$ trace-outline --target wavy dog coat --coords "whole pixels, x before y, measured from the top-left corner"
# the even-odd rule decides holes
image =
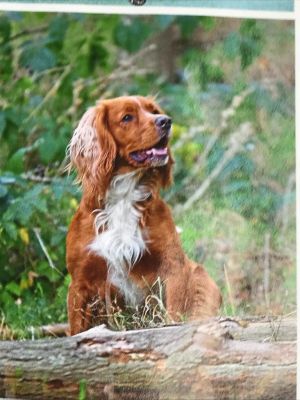
[[[188,259],[183,251],[169,207],[160,197],[160,189],[171,185],[173,161],[169,146],[169,138],[171,127],[171,120],[152,99],[136,96],[129,96],[102,101],[96,106],[91,108],[84,114],[73,135],[68,148],[70,167],[77,170],[78,181],[82,184],[83,194],[79,207],[71,223],[67,237],[67,265],[71,278],[68,296],[68,314],[71,334],[75,334],[91,327],[95,316],[101,321],[105,321],[106,313],[105,301],[111,296],[115,296],[121,308],[126,304],[134,306],[140,303],[147,294],[148,288],[160,277],[165,286],[165,300],[168,313],[173,320],[179,320],[184,315],[189,319],[200,319],[215,315],[218,311],[221,301],[219,289],[202,266]]]

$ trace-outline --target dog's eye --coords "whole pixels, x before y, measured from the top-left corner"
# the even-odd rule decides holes
[[[132,117],[134,116],[130,114],[126,114],[122,119],[122,122],[128,122],[132,121],[134,117]]]
[[[156,115],[161,113],[156,109],[155,108],[152,112],[152,114],[156,114]]]

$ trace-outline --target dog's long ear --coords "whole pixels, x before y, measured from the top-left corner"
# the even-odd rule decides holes
[[[95,175],[100,154],[100,148],[97,136],[97,132],[94,124],[96,113],[96,108],[91,106],[84,114],[78,124],[74,132],[70,142],[67,148],[67,154],[69,161],[68,169],[69,171],[73,168],[77,170],[77,181],[84,184],[91,180],[92,175]]]
[[[107,107],[104,102],[96,108],[96,112],[95,125],[97,131],[99,143],[100,143],[101,155],[99,161],[100,174],[103,175],[111,174],[113,169],[116,156],[117,150],[116,144],[109,129],[107,115]]]
[[[99,196],[105,190],[113,168],[113,164],[116,153],[116,146],[110,132],[107,127],[106,112],[105,106],[100,104],[99,106],[88,109],[79,122],[67,149],[67,154],[70,161],[68,170],[75,168],[78,174],[77,181],[82,183],[85,192]]]

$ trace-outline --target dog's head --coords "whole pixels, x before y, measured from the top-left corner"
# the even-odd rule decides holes
[[[121,164],[123,173],[136,169],[147,170],[155,168],[159,170],[162,186],[167,186],[171,181],[171,167],[173,162],[169,147],[169,139],[172,123],[171,118],[165,115],[153,99],[139,96],[126,96],[102,101],[96,106],[91,108],[84,114],[75,130],[68,148],[71,166],[77,169],[79,179],[87,189],[89,185],[95,186],[107,184],[110,178]]]

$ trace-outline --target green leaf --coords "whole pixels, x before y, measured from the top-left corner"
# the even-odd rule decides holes
[[[64,241],[65,237],[65,232],[63,231],[55,231],[51,237],[51,246],[55,247],[58,246]]]
[[[28,223],[33,215],[39,210],[39,202],[42,202],[40,196],[45,188],[41,185],[35,185],[32,189],[26,192],[23,196],[19,197],[12,202],[9,207],[6,211],[3,218],[7,221],[15,220],[23,226],[28,226]],[[44,208],[44,204],[42,204],[40,208]]]
[[[242,69],[245,69],[253,62],[254,58],[260,55],[262,47],[262,36],[260,28],[255,20],[244,20],[241,24],[240,30],[241,40],[240,46],[241,60],[241,65]]]
[[[230,59],[232,59],[240,55],[240,46],[241,40],[239,34],[235,32],[231,32],[226,38],[224,42],[224,52],[226,57]]]
[[[21,67],[29,68],[31,70],[35,72],[40,72],[52,68],[56,65],[56,58],[54,53],[50,49],[39,44],[36,45],[31,43],[25,46],[20,55],[19,62]]]
[[[252,40],[248,38],[244,38],[241,42],[240,46],[241,58],[241,65],[242,69],[246,69],[252,63],[254,58],[259,55],[260,51],[259,49],[259,45]]]
[[[49,26],[49,31],[48,35],[51,41],[59,42],[63,43],[64,38],[67,30],[68,28],[68,22],[69,24],[68,18],[64,13],[63,15],[59,15],[53,18]]]
[[[225,194],[233,193],[244,190],[250,191],[252,187],[251,181],[249,180],[236,180],[231,182],[224,187],[223,192]]]
[[[142,46],[150,34],[152,30],[150,25],[143,22],[141,19],[136,18],[134,19],[126,20],[126,24],[123,20],[116,26],[114,33],[114,39],[116,44],[120,47],[130,52],[135,52],[139,50]]]
[[[223,169],[218,178],[218,180],[223,181],[226,179],[230,179],[234,180],[235,178],[239,180],[242,177],[246,177],[250,179],[250,176],[254,173],[255,169],[255,166],[252,160],[245,155],[243,154],[238,154],[233,158],[231,159]]]
[[[3,15],[1,15],[0,18],[0,38],[2,39],[2,43],[4,43],[8,41],[10,37],[11,31],[11,25],[9,20],[7,16]]]
[[[183,38],[189,38],[189,37],[199,25],[199,21],[200,22],[198,18],[192,18],[188,16],[186,17],[179,17],[177,21],[178,24],[180,28]]]
[[[12,282],[8,283],[5,287],[5,289],[11,293],[17,295],[15,296],[19,296],[21,293],[21,289],[19,285],[14,282]]]
[[[6,166],[7,170],[15,173],[19,173],[24,171],[24,167],[25,155],[31,152],[37,148],[39,148],[38,147],[42,141],[43,140],[39,138],[32,144],[26,147],[23,147],[17,150],[10,158]]]
[[[56,137],[55,138],[51,132],[47,132],[43,137],[43,141],[40,142],[39,149],[39,154],[42,161],[42,162],[46,164],[54,160],[57,153],[59,149],[59,144],[60,144]]]
[[[5,231],[10,238],[14,241],[17,239],[18,235],[18,233],[17,228],[15,224],[11,222],[4,222],[3,226]]]
[[[59,201],[62,197],[66,191],[66,190],[65,186],[62,183],[58,182],[60,183],[53,182],[53,185],[52,183],[51,188],[55,197],[55,199]]]
[[[13,176],[0,176],[0,184],[7,184],[5,185],[14,184],[16,182],[16,178]]]
[[[8,121],[15,125],[17,127],[19,127],[23,122],[25,117],[24,113],[21,108],[19,104],[18,106],[14,107],[10,107],[5,110],[6,115],[6,119],[7,123]]]
[[[0,184],[0,199],[5,197],[7,195],[8,191],[6,186]]]
[[[89,45],[88,63],[90,71],[94,71],[95,67],[98,66],[106,67],[109,54],[103,44],[103,38],[100,32],[96,32],[91,38]]]
[[[216,18],[212,17],[204,16],[201,17],[199,17],[200,22],[199,20],[201,26],[207,31],[208,31],[215,27],[216,23]]]
[[[48,209],[47,208],[47,204],[46,199],[43,198],[39,198],[39,202],[38,200],[35,204],[36,211],[37,210],[45,214],[46,214]]]
[[[25,148],[22,148],[18,150],[10,157],[6,166],[6,170],[16,173],[20,173],[24,171],[24,160],[26,151]]]
[[[51,282],[56,282],[60,279],[60,275],[55,269],[51,268],[51,267],[47,261],[41,261],[38,265],[36,271],[39,275],[45,277]]]
[[[0,111],[0,139],[5,129],[6,125],[6,116],[4,111]]]

